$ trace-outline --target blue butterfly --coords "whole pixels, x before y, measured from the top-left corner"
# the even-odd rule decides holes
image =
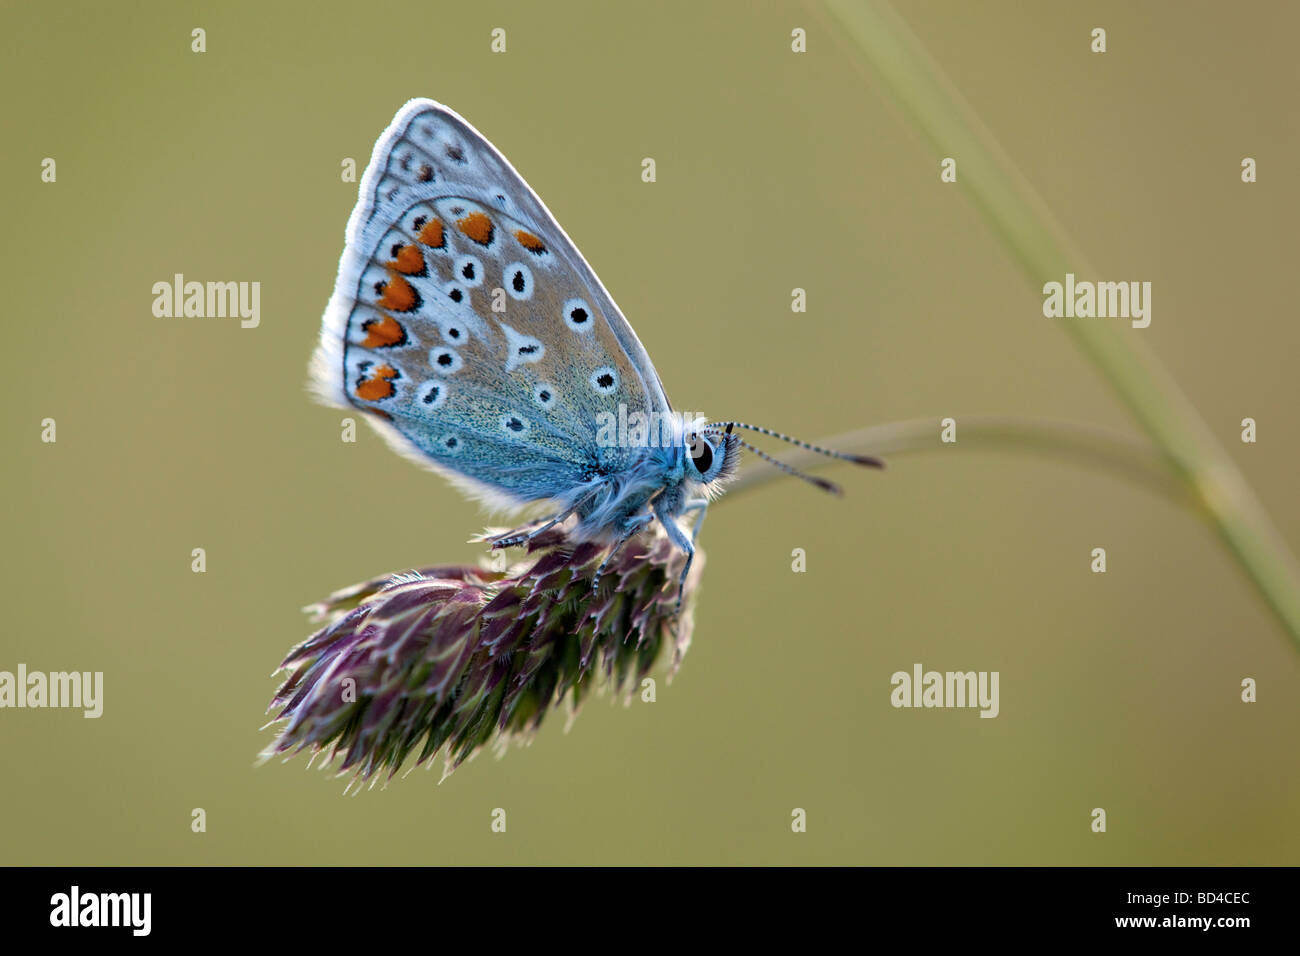
[[[543,203],[501,154],[456,112],[425,98],[407,102],[380,138],[364,174],[312,365],[313,389],[326,404],[361,409],[394,449],[448,478],[472,497],[500,509],[552,502],[553,515],[491,540],[493,549],[517,545],[572,516],[572,538],[620,545],[656,520],[688,558],[680,578],[684,584],[706,506],[735,472],[741,447],[827,490],[838,491],[832,483],[797,472],[741,439],[734,429],[753,430],[827,455],[879,467],[878,459],[837,453],[744,422],[716,422],[673,410],[648,354],[598,278]],[[691,512],[696,516],[689,536],[678,523]]]

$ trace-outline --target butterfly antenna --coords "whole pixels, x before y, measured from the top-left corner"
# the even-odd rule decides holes
[[[799,478],[812,484],[820,489],[836,495],[843,495],[842,489],[837,485],[825,479],[807,474],[773,457],[745,440],[738,438],[739,444],[778,469],[792,476]]]
[[[883,460],[875,457],[840,452],[815,445],[761,426],[737,422],[719,422],[708,425],[708,429],[716,429],[725,426],[729,434],[733,427],[752,431],[775,438],[825,456],[877,468],[885,468]]]

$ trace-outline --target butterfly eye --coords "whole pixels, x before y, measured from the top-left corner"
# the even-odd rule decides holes
[[[713,449],[709,442],[692,433],[688,446],[689,453],[694,467],[701,475],[707,474],[712,466],[714,457]]]

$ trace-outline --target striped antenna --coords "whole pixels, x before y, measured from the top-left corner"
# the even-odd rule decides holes
[[[807,474],[785,463],[780,461],[743,439],[738,439],[740,445],[775,467],[788,474],[806,481],[823,490],[839,496],[843,494],[842,489],[837,485],[825,479]]]
[[[729,434],[733,427],[752,431],[787,442],[813,452],[833,458],[877,468],[885,468],[884,462],[877,457],[844,453],[821,447],[764,427],[740,422],[716,422],[706,426],[710,431],[725,427]]]

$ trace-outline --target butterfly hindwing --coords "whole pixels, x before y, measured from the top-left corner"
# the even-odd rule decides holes
[[[583,482],[620,468],[618,448],[597,448],[597,417],[624,404],[631,410],[668,411],[667,398],[644,349],[588,265],[534,193],[495,148],[455,113],[429,100],[413,100],[402,109],[378,143],[362,181],[360,198],[349,222],[346,245],[313,365],[316,392],[332,404],[362,408],[396,448],[461,481],[470,492],[501,504],[561,497]]]

